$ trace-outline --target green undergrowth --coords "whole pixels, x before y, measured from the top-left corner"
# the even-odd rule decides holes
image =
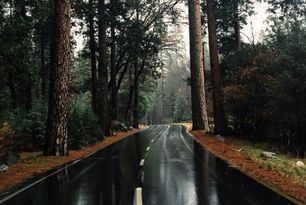
[[[39,157],[43,155],[43,152],[40,151],[36,152],[24,152],[20,153],[20,160],[26,160],[27,166],[33,168],[38,167],[45,163],[49,161],[50,159],[45,158],[41,158]]]
[[[35,152],[24,152],[20,153],[20,160],[32,159],[43,155],[43,152],[42,151],[39,151]]]
[[[236,144],[239,149],[243,149],[243,153],[253,161],[257,163],[261,166],[269,170],[273,170],[281,175],[286,177],[300,184],[306,188],[306,167],[303,168],[295,166],[297,161],[302,161],[306,166],[306,159],[299,159],[295,157],[277,152],[276,153],[276,158],[272,159],[273,158],[265,158],[260,154],[264,151],[269,151],[268,147],[267,147],[263,145],[256,145],[252,146],[247,143],[243,141],[237,140]]]

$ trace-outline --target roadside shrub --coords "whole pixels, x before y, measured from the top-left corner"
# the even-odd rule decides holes
[[[68,126],[68,132],[69,136],[68,140],[70,149],[79,149],[86,145],[93,144],[100,140],[104,139],[104,134],[100,126],[99,120],[97,116],[93,113],[92,109],[88,106],[91,103],[87,103],[87,98],[76,101],[71,104],[71,113],[69,117]]]
[[[35,151],[43,149],[45,133],[46,126],[45,121],[46,123],[47,110],[45,106],[41,103],[33,104],[33,108],[27,112],[23,110],[16,110],[10,113],[8,119],[8,124],[11,128],[13,130],[14,134],[11,141],[13,152],[18,153],[24,151]]]
[[[281,145],[285,145],[296,155],[304,158],[306,150],[306,140],[305,136],[306,130],[306,109],[305,105],[306,97],[306,28],[305,26],[300,26],[295,22],[290,25],[290,30],[288,31],[282,29],[283,24],[277,25],[274,31],[267,40],[274,51],[275,49],[277,56],[277,63],[273,71],[277,74],[277,78],[269,91],[270,100],[268,104],[267,108],[271,115],[270,132],[271,140]]]
[[[11,129],[7,123],[4,123],[0,129],[0,163],[2,163],[4,162],[7,155],[9,151],[10,147],[10,140],[12,137],[13,133]]]
[[[225,80],[224,94],[225,108],[229,117],[229,123],[237,134],[248,137],[257,141],[264,140],[267,130],[267,120],[266,105],[269,100],[268,93],[267,93],[272,84],[273,78],[270,71],[271,69],[271,61],[273,61],[274,57],[273,53],[262,46],[255,47],[257,48],[250,47],[246,47],[228,57],[230,59],[225,59],[225,63],[227,64],[227,74]],[[244,53],[249,53],[245,56],[241,57],[242,61],[232,61],[232,59],[237,59],[240,55],[244,56]]]

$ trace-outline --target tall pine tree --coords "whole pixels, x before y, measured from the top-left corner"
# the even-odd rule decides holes
[[[53,64],[52,68],[54,69],[53,74],[50,79],[50,81],[53,81],[53,86],[50,87],[50,93],[54,93],[49,100],[51,105],[49,108],[46,139],[45,154],[50,155],[63,156],[68,155],[68,134],[67,130],[68,114],[68,97],[69,93],[68,89],[69,77],[70,49],[70,40],[71,18],[71,4],[70,0],[54,0],[54,51]]]
[[[208,124],[208,120],[206,103],[205,94],[205,84],[203,62],[203,55],[202,40],[201,17],[201,10],[199,0],[188,0],[189,14],[189,20],[190,42],[190,55],[191,77],[191,81],[192,103],[192,112],[193,130],[209,130]]]

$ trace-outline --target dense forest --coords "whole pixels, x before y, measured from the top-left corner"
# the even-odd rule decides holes
[[[67,155],[69,149],[78,149],[113,134],[115,125],[122,121],[129,128],[139,128],[139,124],[155,124],[187,121],[192,120],[194,129],[210,131],[216,134],[241,136],[254,142],[267,142],[283,151],[303,158],[306,150],[306,57],[306,2],[302,0],[293,1],[281,0],[265,0],[270,15],[267,21],[269,26],[263,34],[261,41],[256,42],[252,36],[246,41],[241,31],[247,24],[247,18],[255,13],[254,4],[260,1],[250,0],[209,0],[201,2],[193,0],[186,2],[178,0],[109,0],[1,0],[0,5],[0,118],[1,127],[0,134],[10,139],[13,152],[44,150],[45,155]],[[187,4],[189,9],[190,57],[182,52],[181,33],[177,27],[187,20],[185,14]],[[77,44],[76,36],[82,37],[84,45],[80,48]]]
[[[45,154],[67,155],[67,142],[70,149],[76,149],[95,142],[111,134],[112,122],[119,120],[138,129],[139,121],[144,117],[152,95],[157,84],[155,82],[161,75],[160,67],[162,63],[159,58],[159,52],[163,50],[175,50],[176,39],[166,34],[168,25],[174,25],[179,12],[175,7],[179,1],[167,1],[160,3],[153,1],[116,1],[106,2],[102,0],[78,1],[29,1],[18,0],[14,1],[0,1],[1,19],[0,42],[1,48],[0,60],[1,64],[1,120],[5,128],[12,131],[14,152],[45,149]],[[75,38],[71,38],[70,34],[84,37],[84,47],[77,51]]]

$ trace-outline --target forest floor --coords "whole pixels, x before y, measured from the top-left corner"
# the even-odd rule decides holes
[[[202,131],[191,131],[192,124],[185,124],[192,135],[197,138],[203,147],[225,161],[231,166],[236,168],[252,178],[284,196],[288,195],[293,198],[298,200],[302,204],[306,204],[306,168],[299,168],[294,165],[298,160],[303,161],[306,165],[306,160],[297,159],[277,152],[277,159],[265,159],[260,156],[261,151],[268,151],[265,147],[260,145],[254,146],[248,141],[239,139],[234,137],[226,138],[224,142],[211,135],[206,134]]]
[[[124,138],[131,136],[138,132],[142,129],[134,129],[127,132],[120,132],[113,136],[105,138],[104,140],[92,145],[83,148],[79,150],[71,150],[68,156],[61,157],[49,156],[43,156],[42,152],[21,153],[19,161],[15,164],[10,167],[6,172],[0,174],[0,192],[26,180],[36,174],[42,173],[46,171],[76,160],[96,151],[104,148]]]

